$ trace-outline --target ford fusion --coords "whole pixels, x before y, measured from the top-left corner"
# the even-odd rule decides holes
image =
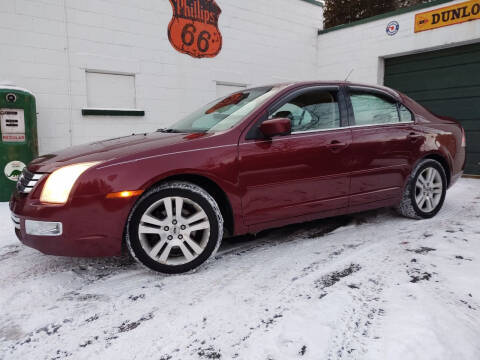
[[[148,134],[135,135],[74,147],[37,158],[24,169],[9,203],[17,237],[26,245],[50,255],[89,257],[117,256],[126,248],[136,260],[151,269],[165,273],[180,273],[194,269],[210,258],[217,250],[223,237],[259,232],[264,229],[383,207],[395,207],[400,214],[415,219],[432,218],[442,209],[447,189],[462,175],[465,163],[465,133],[455,120],[433,114],[403,94],[388,88],[341,82],[310,82],[267,86],[243,90],[213,102],[167,128]]]

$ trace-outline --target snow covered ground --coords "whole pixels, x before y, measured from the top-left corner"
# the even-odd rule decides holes
[[[480,181],[464,179],[449,191],[445,207],[435,219],[424,221],[414,221],[399,217],[389,209],[330,219],[269,231],[254,238],[226,241],[215,260],[195,273],[177,276],[157,275],[124,259],[74,259],[45,256],[20,244],[15,238],[6,203],[0,204],[0,359],[245,359],[249,360],[310,359],[480,359]]]

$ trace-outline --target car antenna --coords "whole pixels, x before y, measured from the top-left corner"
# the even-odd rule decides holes
[[[354,71],[356,69],[352,68],[350,72],[348,74],[344,81],[347,82],[351,75]]]

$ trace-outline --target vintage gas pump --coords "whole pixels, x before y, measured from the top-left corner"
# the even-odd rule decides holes
[[[8,201],[15,188],[18,179],[24,167],[38,155],[37,122],[35,97],[27,90],[10,86],[4,86],[0,85],[0,182],[0,202]]]

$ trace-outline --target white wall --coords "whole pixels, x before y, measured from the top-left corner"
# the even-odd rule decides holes
[[[480,20],[473,21],[418,33],[414,33],[414,21],[416,13],[427,11],[442,7],[453,5],[465,1],[459,0],[424,9],[374,21],[326,33],[319,36],[318,41],[318,77],[322,79],[336,79],[343,80],[352,69],[354,70],[348,80],[383,85],[384,58],[453,46],[480,41]],[[386,32],[387,24],[394,20],[399,22],[400,30],[395,36],[389,36]]]
[[[0,80],[8,80],[17,85],[31,90],[37,95],[40,152],[45,153],[75,144],[111,137],[154,130],[165,125],[215,97],[217,81],[252,85],[289,80],[312,79],[317,73],[317,29],[322,26],[322,8],[300,0],[216,0],[222,10],[219,22],[224,41],[221,53],[214,59],[193,59],[174,50],[167,39],[167,29],[172,13],[169,0],[0,0]],[[136,106],[146,111],[146,116],[133,118],[82,116],[81,111],[87,104],[86,70],[136,74]]]

